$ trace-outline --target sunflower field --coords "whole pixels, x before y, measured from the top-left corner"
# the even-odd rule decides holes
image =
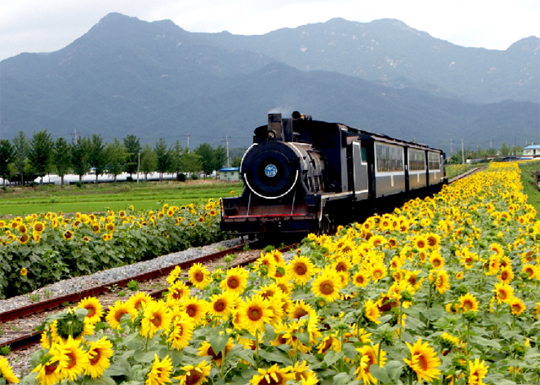
[[[96,298],[86,298],[78,307],[52,316],[42,326],[42,349],[32,355],[33,371],[20,381],[24,384],[137,384],[154,385],[246,384],[253,385],[376,384],[503,385],[540,383],[540,355],[538,350],[540,326],[539,252],[540,224],[522,192],[517,164],[493,164],[485,171],[447,187],[432,198],[412,200],[390,214],[380,215],[338,230],[337,236],[308,236],[288,260],[277,251],[263,253],[250,268],[235,267],[225,271],[210,271],[198,264],[189,270],[190,289],[180,278],[179,268],[168,276],[169,291],[165,298],[155,301],[141,292],[104,310]],[[7,362],[0,362],[0,370],[7,383],[18,382]]]
[[[59,213],[35,214],[10,220],[0,220],[0,299],[26,293],[60,280],[137,262],[191,247],[209,244],[223,239],[223,235],[219,230],[219,203],[211,200],[203,205],[170,206],[165,203],[159,211],[136,211],[132,205],[128,209],[115,212],[109,210],[105,215],[85,214],[78,213],[72,218]]]

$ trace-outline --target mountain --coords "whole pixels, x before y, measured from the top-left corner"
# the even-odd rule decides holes
[[[410,27],[398,20],[388,19],[376,20],[369,23],[353,22],[338,18],[324,23],[310,24],[291,29],[287,28],[256,36],[233,35],[227,32],[217,33],[201,33],[197,35],[234,50],[248,50],[262,54],[299,69],[332,71],[373,81],[396,88],[413,87],[425,90],[440,96],[456,97],[468,102],[481,103],[491,103],[507,100],[540,102],[540,38],[530,37],[520,40],[504,51],[462,47],[433,37]]]
[[[12,138],[21,130],[28,135],[47,128],[55,137],[63,136],[68,140],[75,129],[81,135],[102,134],[106,141],[134,134],[150,144],[160,137],[169,140],[181,139],[184,145],[189,134],[191,147],[205,141],[214,145],[222,144],[225,134],[232,138],[231,145],[237,147],[249,145],[254,128],[265,123],[268,111],[281,111],[286,117],[295,109],[313,115],[314,119],[341,122],[355,127],[417,141],[449,150],[449,140],[465,139],[466,146],[489,145],[490,140],[496,148],[504,141],[514,144],[516,131],[520,135],[518,143],[537,139],[540,127],[538,102],[516,101],[509,97],[495,103],[470,103],[448,91],[437,91],[409,80],[407,86],[397,86],[391,81],[367,80],[360,76],[342,73],[341,66],[349,65],[337,56],[323,59],[330,63],[336,61],[335,70],[311,69],[307,71],[275,58],[272,52],[263,52],[241,45],[231,45],[236,38],[232,34],[228,43],[216,39],[228,34],[201,34],[187,32],[170,21],[146,22],[119,14],[109,14],[85,34],[63,49],[47,54],[21,54],[1,62],[0,138]],[[507,49],[528,57],[524,52],[537,52],[535,39],[524,39]],[[328,24],[343,24],[344,20],[332,20]],[[277,35],[288,34],[290,30],[279,30]],[[418,32],[420,40],[429,35]]]

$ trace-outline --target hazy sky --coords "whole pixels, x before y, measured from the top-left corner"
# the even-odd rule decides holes
[[[169,19],[187,31],[196,32],[217,32],[225,30],[235,34],[263,34],[276,29],[326,21],[335,17],[340,17],[353,21],[368,22],[376,19],[387,18],[399,19],[414,28],[459,45],[503,50],[519,39],[533,35],[540,37],[540,0],[334,0],[330,1],[298,0],[20,0],[0,0],[0,60],[25,52],[52,52],[64,47],[85,33],[105,15],[112,12],[117,12],[146,21]]]

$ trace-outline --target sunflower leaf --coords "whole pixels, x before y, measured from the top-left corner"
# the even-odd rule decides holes
[[[391,382],[386,369],[381,367],[376,364],[372,364],[369,368],[370,373],[378,380],[382,383],[385,384]]]
[[[229,335],[226,333],[222,333],[224,334],[217,334],[213,336],[213,337],[209,339],[209,342],[214,352],[217,354],[222,351],[225,347],[229,339]]]

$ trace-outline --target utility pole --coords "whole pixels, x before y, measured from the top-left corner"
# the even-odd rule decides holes
[[[465,164],[464,150],[464,146],[463,137],[461,141],[462,141],[462,164]]]
[[[141,152],[139,150],[138,155],[138,160],[137,175],[137,184],[139,184],[139,178],[140,162],[140,156]]]
[[[189,141],[190,136],[191,135],[187,134],[187,151],[189,154],[190,149],[189,151],[190,146]]]
[[[454,140],[452,139],[451,138],[449,142],[450,142],[451,149],[450,153],[452,156],[453,152],[453,144]]]
[[[78,138],[77,134],[76,129],[74,129],[74,134],[73,134],[74,136],[74,140],[76,146],[77,144]]]
[[[230,167],[230,163],[229,148],[229,138],[227,134],[226,135],[225,139],[226,143],[226,149],[227,163],[227,167]]]

